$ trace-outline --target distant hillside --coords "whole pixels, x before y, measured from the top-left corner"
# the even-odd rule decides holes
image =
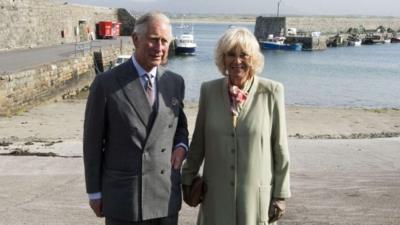
[[[186,15],[178,14],[168,14],[169,17],[173,23],[180,23],[181,21],[184,23],[225,23],[229,24],[236,23],[255,23],[257,15],[238,15],[216,14],[184,14]]]

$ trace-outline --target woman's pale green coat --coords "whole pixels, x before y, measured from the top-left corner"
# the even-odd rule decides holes
[[[280,83],[261,78],[255,77],[247,99],[239,115],[236,129],[232,124],[226,78],[219,79],[202,83],[198,115],[188,157],[183,167],[182,184],[190,185],[193,179],[198,173],[204,158],[203,176],[208,188],[204,201],[201,205],[197,224],[202,225],[261,225],[268,224],[268,213],[271,197],[290,198],[289,177],[289,155],[287,141],[286,125],[283,87]]]

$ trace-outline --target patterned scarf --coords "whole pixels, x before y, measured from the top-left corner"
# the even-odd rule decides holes
[[[242,110],[244,104],[248,96],[249,91],[253,80],[253,78],[250,79],[245,82],[243,89],[241,89],[237,86],[236,85],[232,85],[229,81],[229,79],[227,79],[228,87],[228,91],[230,99],[230,110],[232,115],[232,119],[233,127],[236,127],[237,123],[237,119],[241,110]]]

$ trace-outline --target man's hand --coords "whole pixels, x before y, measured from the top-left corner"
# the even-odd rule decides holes
[[[285,212],[286,206],[286,204],[285,199],[278,198],[274,198],[271,202],[269,213],[269,223],[272,223],[280,219]]]
[[[104,217],[102,211],[102,199],[96,199],[94,200],[89,200],[89,204],[93,211],[96,215],[98,217]]]
[[[185,159],[186,151],[184,147],[180,146],[176,148],[175,148],[172,153],[171,159],[171,163],[172,167],[176,170],[180,169],[183,161]]]

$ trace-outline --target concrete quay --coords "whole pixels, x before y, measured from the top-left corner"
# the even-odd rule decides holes
[[[291,178],[292,196],[287,203],[287,212],[279,224],[287,225],[400,225],[400,140],[398,135],[400,127],[399,110],[387,110],[376,112],[372,110],[351,109],[314,108],[290,106],[286,108],[289,139],[289,148],[291,155]],[[104,224],[103,220],[96,218],[89,208],[84,182],[82,152],[82,132],[85,100],[64,100],[55,103],[45,104],[14,117],[0,117],[0,225],[19,225],[23,224],[40,225],[73,225],[77,224],[88,225]],[[198,208],[193,208],[183,205],[180,217],[180,225],[195,225]],[[188,119],[190,133],[192,135],[197,112],[197,105],[186,104],[186,112]],[[377,134],[394,133],[398,134],[391,138],[369,138]],[[363,139],[352,139],[353,134],[365,134]]]
[[[7,74],[16,72],[37,67],[41,65],[68,59],[81,56],[84,54],[83,50],[76,50],[76,48],[84,47],[85,54],[91,51],[109,47],[120,48],[122,41],[122,45],[126,45],[133,46],[132,44],[131,37],[127,36],[121,36],[116,39],[96,40],[92,43],[93,49],[90,49],[91,42],[86,42],[70,43],[61,45],[57,45],[45,47],[25,49],[20,49],[9,51],[0,51],[0,76]]]
[[[342,225],[346,224],[359,225],[398,225],[400,221],[400,172],[400,153],[398,149],[400,138],[389,139],[337,140],[307,140],[289,139],[292,161],[292,187],[293,197],[287,201],[287,212],[279,224],[284,225]],[[29,224],[33,225],[76,224],[104,224],[103,220],[96,218],[89,208],[85,190],[81,149],[82,141],[64,140],[51,146],[37,145],[36,152],[54,152],[59,155],[55,157],[23,156],[0,156],[0,219],[0,225],[10,225]],[[196,220],[198,208],[192,208],[184,205],[180,215],[180,225],[194,225]]]

